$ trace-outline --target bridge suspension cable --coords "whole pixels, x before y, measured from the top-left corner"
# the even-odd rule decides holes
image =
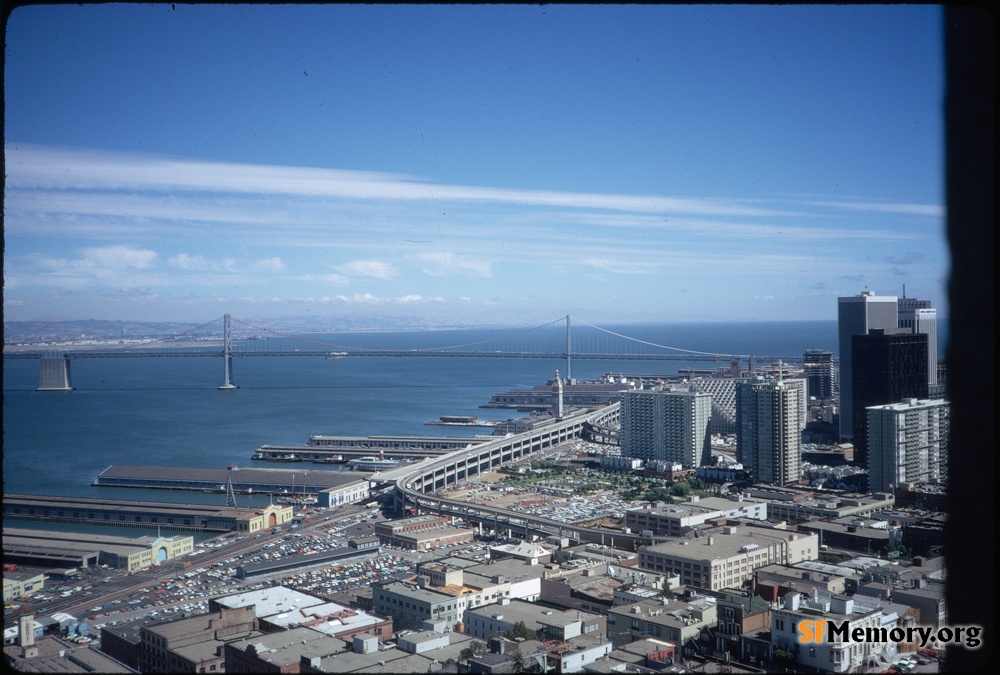
[[[516,338],[546,328],[564,321],[566,317],[561,317],[545,324],[507,334],[462,344],[433,347],[412,348],[404,350],[413,353],[466,349],[500,341]],[[299,342],[331,348],[377,353],[382,351],[389,352],[395,352],[400,351],[393,349],[368,348],[362,347],[350,347],[345,345],[315,340],[289,334],[250,323],[233,316],[231,320],[254,329]]]
[[[693,350],[659,344],[624,335],[589,323],[580,319],[573,317],[575,321],[594,329],[625,340],[652,347],[685,353],[698,355],[723,357],[733,355],[729,354]]]

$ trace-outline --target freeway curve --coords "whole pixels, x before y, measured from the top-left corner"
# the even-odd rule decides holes
[[[417,510],[450,515],[497,529],[507,529],[516,534],[523,533],[528,540],[531,534],[563,536],[575,539],[633,549],[639,545],[668,539],[644,536],[597,527],[583,527],[544,517],[485,505],[474,505],[460,500],[442,498],[436,495],[437,491],[484,472],[494,470],[506,463],[518,460],[578,437],[587,423],[605,427],[612,426],[619,416],[619,403],[614,403],[598,410],[561,419],[524,433],[504,437],[426,460],[395,479],[395,506],[400,512],[411,506]]]

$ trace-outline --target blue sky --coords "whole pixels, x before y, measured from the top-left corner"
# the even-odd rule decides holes
[[[836,319],[836,297],[865,291],[930,299],[944,315],[949,256],[944,234],[942,10],[931,6],[216,6],[112,5],[16,7],[6,24],[4,313],[7,321],[51,317],[202,322],[229,313],[248,319],[293,316],[411,316],[451,323],[538,324],[569,313],[592,322]]]

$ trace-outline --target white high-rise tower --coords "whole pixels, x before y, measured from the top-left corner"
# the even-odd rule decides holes
[[[621,451],[624,456],[650,460],[666,460],[679,463],[688,469],[711,462],[711,438],[709,428],[712,412],[712,396],[707,393],[678,389],[665,390],[632,390],[623,393],[621,408]]]

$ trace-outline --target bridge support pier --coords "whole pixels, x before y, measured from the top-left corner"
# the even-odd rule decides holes
[[[220,390],[233,390],[239,387],[231,382],[232,362],[231,315],[227,314],[224,317],[224,384],[217,388]]]
[[[35,391],[62,391],[67,392],[73,390],[70,380],[70,368],[69,361],[64,353],[56,351],[44,352],[40,360],[39,385]]]

